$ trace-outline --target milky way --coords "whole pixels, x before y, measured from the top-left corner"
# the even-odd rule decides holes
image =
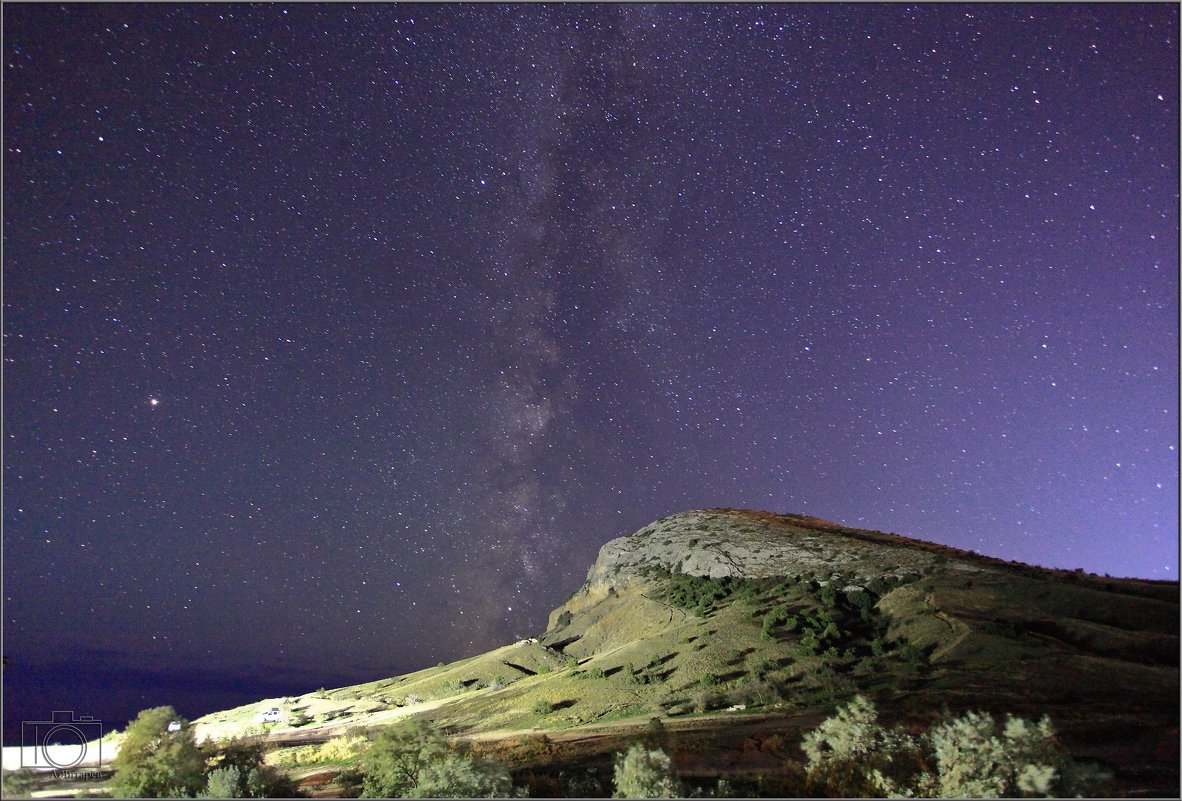
[[[5,725],[63,708],[118,720],[154,703],[174,703],[187,714],[284,692],[392,675],[539,633],[550,610],[578,586],[601,544],[675,511],[720,505],[802,513],[1049,566],[1173,580],[1178,568],[1178,10],[1171,5],[268,6],[5,6],[4,141],[4,551]]]

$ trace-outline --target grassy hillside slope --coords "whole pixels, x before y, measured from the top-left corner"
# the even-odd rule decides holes
[[[195,720],[198,739],[260,734],[282,749],[417,716],[525,768],[599,762],[627,737],[645,731],[668,737],[683,775],[762,775],[791,773],[798,736],[858,691],[871,696],[888,718],[925,726],[947,711],[977,709],[1035,717],[1050,714],[1072,754],[1105,764],[1115,774],[1115,792],[1127,795],[1172,793],[1178,790],[1178,583],[1117,579],[1011,563],[890,534],[857,530],[807,517],[718,508],[673,515],[605,545],[582,586],[551,615],[546,633],[477,656],[399,677],[292,698],[269,699]],[[281,723],[260,724],[256,714],[270,706],[281,707]]]

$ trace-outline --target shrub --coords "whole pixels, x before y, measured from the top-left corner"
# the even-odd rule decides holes
[[[633,744],[626,754],[618,754],[614,767],[614,798],[678,798],[683,795],[678,780],[672,775],[670,759],[661,749],[649,750],[638,744]]]
[[[988,713],[970,712],[937,725],[924,735],[912,736],[897,727],[890,730],[880,724],[873,703],[859,695],[804,738],[801,745],[808,759],[808,778],[814,789],[842,796],[1008,797],[1023,796],[1058,796],[1094,793],[1104,774],[1077,766],[1056,742],[1053,727],[1046,716],[1038,724],[1009,716],[1000,732],[995,720]]]
[[[838,603],[838,593],[832,580],[821,589],[820,598],[822,605],[828,609],[833,609],[837,607]]]
[[[417,782],[406,795],[415,798],[504,798],[511,794],[512,784],[507,770],[493,762],[451,752],[442,760],[428,764],[420,771]]]
[[[38,788],[38,781],[33,771],[26,769],[13,770],[3,769],[2,784],[3,793],[6,798],[15,798],[32,797],[32,793]]]
[[[425,723],[415,720],[379,732],[360,761],[361,769],[364,775],[362,792],[364,797],[378,798],[401,797],[418,783],[421,770],[432,762],[443,760],[448,750],[443,738]]]
[[[570,624],[573,618],[572,613],[568,610],[564,610],[557,619],[556,626],[559,629],[564,628]]]
[[[698,712],[706,712],[718,708],[721,704],[721,697],[717,694],[703,689],[693,693],[692,700],[694,710]]]
[[[351,762],[367,747],[367,741],[365,737],[355,735],[335,737],[322,744],[317,750],[317,755],[322,762]]]
[[[770,658],[765,658],[757,665],[754,671],[754,675],[757,680],[761,680],[767,677],[767,675],[778,669],[778,663]]]
[[[660,657],[654,656],[647,666],[637,671],[632,663],[627,663],[623,670],[623,676],[626,683],[637,685],[647,685],[661,683],[663,680],[656,670],[660,665]]]
[[[273,753],[272,760],[275,765],[286,768],[295,768],[305,765],[316,764],[321,761],[319,756],[320,750],[318,746],[309,745],[293,748],[284,748]]]
[[[976,797],[1035,796],[1074,796],[1080,794],[1091,794],[1104,777],[1100,772],[1078,766],[1058,744],[1050,719],[1045,716],[1036,723],[1008,716],[1002,728],[988,713],[970,712],[932,728],[928,738],[938,766],[937,791],[942,796]]]
[[[908,642],[903,647],[898,650],[899,657],[907,664],[913,666],[918,666],[926,661],[926,655],[922,649],[912,643]]]
[[[340,798],[357,798],[362,796],[363,788],[364,774],[355,767],[350,767],[340,772],[336,777],[335,782],[339,789]]]
[[[859,589],[853,589],[845,592],[845,600],[853,607],[859,609],[867,609],[871,607],[873,603],[873,599],[867,591]]]
[[[553,705],[550,701],[543,699],[537,699],[533,706],[533,712],[538,715],[549,715],[553,710]]]
[[[379,798],[405,797],[434,798],[501,797],[509,795],[512,789],[507,772],[497,764],[451,750],[441,735],[424,722],[415,720],[381,731],[361,759],[362,797]]]
[[[239,768],[232,766],[216,769],[210,772],[207,778],[206,787],[197,797],[213,799],[220,798],[235,799],[244,797],[241,788],[244,779]]]
[[[160,797],[181,794],[191,796],[204,789],[206,782],[204,774],[205,756],[195,744],[192,728],[169,705],[142,711],[128,726],[114,762],[115,773],[110,787],[115,797]],[[169,732],[169,723],[175,720],[180,721],[181,729]]]
[[[719,684],[719,677],[713,673],[707,672],[700,677],[699,682],[702,686],[715,686]]]
[[[727,697],[729,704],[734,705],[762,706],[780,700],[780,692],[773,683],[765,680],[755,680],[747,683],[730,692]]]
[[[207,758],[206,766],[209,771],[202,797],[216,798],[223,797],[249,798],[293,797],[297,790],[296,785],[278,770],[264,763],[264,748],[262,744],[232,739],[218,745]],[[307,746],[314,752],[320,749],[316,746]],[[232,779],[234,783],[232,794],[230,790]]]
[[[574,770],[569,777],[565,771],[560,771],[557,778],[562,782],[565,792],[564,797],[571,798],[598,798],[607,796],[604,784],[595,768],[588,768],[581,770]]]

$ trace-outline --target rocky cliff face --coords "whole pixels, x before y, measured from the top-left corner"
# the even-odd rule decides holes
[[[563,611],[576,613],[602,600],[612,588],[618,592],[642,580],[645,568],[658,567],[673,572],[716,578],[724,577],[813,576],[823,583],[838,574],[846,585],[861,585],[873,579],[924,574],[938,564],[946,570],[968,573],[990,570],[982,558],[957,550],[892,535],[853,529],[815,518],[736,509],[707,509],[683,512],[660,519],[627,536],[613,539],[603,546],[582,587],[551,615],[551,627]]]
[[[955,570],[977,572],[983,567],[952,549],[922,548],[904,538],[850,529],[814,518],[730,509],[711,509],[685,512],[663,518],[630,535],[607,542],[588,574],[587,589],[611,586],[639,576],[644,567],[659,566],[671,571],[711,577],[737,576],[756,577],[811,574],[821,579],[839,572],[845,579],[867,581],[875,577],[923,572],[938,563]]]

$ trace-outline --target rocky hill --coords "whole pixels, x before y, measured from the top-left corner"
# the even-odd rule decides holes
[[[938,563],[966,573],[981,571],[980,558],[952,549],[895,536],[854,530],[812,517],[730,509],[708,509],[680,513],[658,520],[630,535],[609,541],[601,550],[578,594],[591,600],[610,587],[623,585],[643,577],[644,568],[659,566],[671,572],[715,578],[820,575],[838,574],[853,582],[865,584],[873,579],[922,573]],[[890,549],[892,558],[885,564],[881,559],[885,547]]]
[[[670,747],[682,776],[729,777],[765,792],[790,792],[791,784],[767,784],[799,769],[798,737],[858,692],[873,698],[888,718],[923,727],[947,711],[976,709],[1032,717],[1050,715],[1071,753],[1109,769],[1118,795],[1169,795],[1178,792],[1179,607],[1178,584],[1103,577],[1008,562],[891,534],[853,529],[813,518],[745,510],[709,509],[672,515],[605,544],[582,586],[551,615],[545,633],[468,659],[362,685],[261,702],[196,720],[199,737],[219,738],[254,732],[280,747],[418,716],[525,769],[549,770],[561,765],[602,765],[623,741],[655,726],[678,737]],[[257,714],[272,705],[281,708],[281,723],[260,725]]]

